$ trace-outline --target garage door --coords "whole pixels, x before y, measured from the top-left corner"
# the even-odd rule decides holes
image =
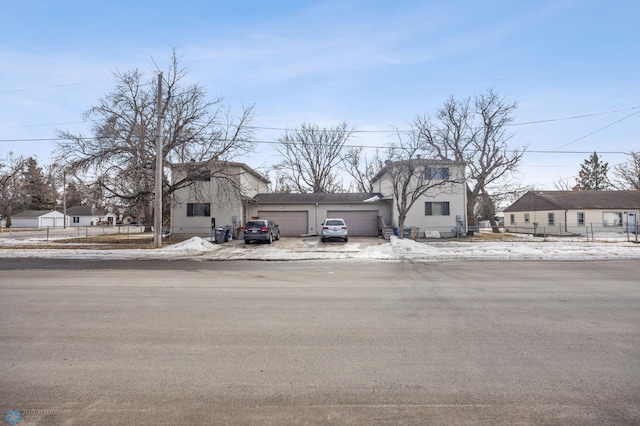
[[[368,210],[364,211],[328,211],[328,217],[344,219],[348,227],[348,233],[352,236],[378,236],[378,211],[373,211]]]
[[[270,219],[279,225],[280,232],[282,236],[299,236],[308,233],[308,211],[259,211],[258,214],[261,219]]]
[[[43,217],[41,220],[41,225],[43,228],[46,227],[55,227],[55,218],[51,217]]]

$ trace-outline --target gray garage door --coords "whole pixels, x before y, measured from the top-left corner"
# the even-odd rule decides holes
[[[259,211],[258,213],[260,218],[265,219],[271,219],[279,225],[280,232],[282,236],[299,236],[308,233],[308,211]]]
[[[344,219],[348,227],[348,234],[352,236],[378,236],[378,211],[328,211],[328,217]]]

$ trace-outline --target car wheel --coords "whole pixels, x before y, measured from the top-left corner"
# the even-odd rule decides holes
[[[268,244],[271,244],[273,241],[273,235],[271,234],[269,234],[268,241],[267,240]]]
[[[276,240],[280,240],[280,235],[279,230],[276,236]]]
[[[322,237],[321,240],[324,244],[326,242],[326,238],[324,237]]]
[[[245,244],[250,244],[250,240],[245,240]]]
[[[348,242],[348,237],[345,237],[344,240],[345,243]]]

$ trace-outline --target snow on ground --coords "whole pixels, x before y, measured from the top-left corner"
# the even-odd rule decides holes
[[[179,243],[167,245],[159,249],[122,249],[106,250],[86,249],[79,245],[70,248],[58,249],[36,248],[45,241],[28,241],[35,248],[10,248],[18,244],[25,245],[25,240],[18,241],[9,239],[0,241],[0,259],[27,258],[140,260],[151,259],[168,260],[187,259],[203,261],[216,260],[282,260],[286,261],[307,260],[336,260],[395,261],[407,260],[416,261],[478,260],[573,260],[640,259],[640,244],[627,241],[627,237],[617,236],[596,236],[596,242],[583,239],[535,238],[530,236],[508,241],[459,240],[449,241],[416,241],[394,237],[389,241],[351,238],[349,243],[320,243],[317,238],[297,238],[283,239],[272,244],[255,244],[247,245],[237,240],[222,244],[214,244],[200,237],[194,237]]]

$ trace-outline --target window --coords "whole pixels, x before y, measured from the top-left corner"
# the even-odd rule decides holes
[[[622,226],[623,222],[622,221],[622,212],[603,212],[603,226],[608,227],[618,226]]]
[[[515,214],[510,214],[510,224],[512,224],[512,225],[516,223],[515,218]]]
[[[528,213],[524,213],[524,222],[526,223],[530,223],[530,214]]]
[[[425,169],[425,173],[424,175],[426,179],[447,179],[449,176],[449,168],[427,168]]]
[[[80,217],[76,216],[74,216],[73,219],[73,223],[76,224],[80,223]]]
[[[549,226],[553,226],[555,223],[555,218],[554,213],[548,213],[548,224]]]
[[[190,172],[190,176],[192,181],[202,181],[207,182],[211,181],[211,170],[205,169],[202,169],[198,170],[194,170]]]
[[[210,203],[187,203],[187,217],[193,217],[197,216],[210,217]]]
[[[584,226],[585,224],[585,213],[583,212],[578,212],[577,215],[577,224],[580,226]]]
[[[425,202],[425,216],[448,216],[450,213],[449,202]]]

